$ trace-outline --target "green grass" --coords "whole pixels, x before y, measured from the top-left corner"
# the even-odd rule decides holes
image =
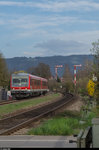
[[[80,124],[81,116],[81,114],[77,112],[65,111],[65,112],[60,114],[60,115],[55,116],[57,117],[53,117],[53,118],[43,122],[41,125],[36,128],[33,128],[29,130],[27,134],[32,135],[70,135],[77,134],[79,133],[81,129],[85,129],[86,127],[91,126],[91,121],[94,116],[95,118],[95,113],[91,112],[87,118],[86,116],[86,120],[85,124]]]
[[[52,117],[54,118],[47,120],[49,121],[44,121],[40,126],[36,128],[32,128],[27,134],[32,135],[71,135],[76,133],[77,131],[75,129],[79,128],[79,120],[80,118],[79,113],[75,112],[65,111],[65,112],[60,114],[60,115],[55,116],[57,117]]]
[[[32,129],[27,133],[30,135],[32,134],[37,135],[68,135],[73,134],[73,129],[77,127],[79,124],[78,120],[76,119],[66,118],[68,119],[64,118],[53,118],[55,119],[47,120],[49,121],[43,123],[40,127]]]
[[[25,101],[17,103],[8,104],[3,106],[2,104],[0,107],[0,118],[1,118],[6,114],[10,113],[23,109],[38,105],[39,104],[44,102],[51,101],[60,96],[61,95],[57,93],[55,94],[51,94],[44,97],[43,97],[32,99]]]

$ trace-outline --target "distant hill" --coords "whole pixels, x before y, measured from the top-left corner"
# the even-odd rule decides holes
[[[33,66],[36,67],[40,62],[41,64],[41,62],[49,65],[51,70],[52,74],[55,75],[55,68],[54,70],[55,65],[63,65],[63,68],[60,68],[58,71],[59,76],[63,76],[62,75],[64,71],[64,68],[65,64],[68,64],[72,72],[73,72],[73,65],[76,64],[81,64],[83,65],[85,60],[93,60],[93,56],[91,55],[72,55],[70,56],[59,56],[43,57],[39,57],[31,58],[33,57],[26,58],[28,57],[18,57],[10,58],[6,59],[6,60],[8,67],[9,71],[14,71],[23,70],[27,71],[27,69]]]

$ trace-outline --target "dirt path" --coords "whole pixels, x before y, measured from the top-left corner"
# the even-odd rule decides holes
[[[82,106],[84,105],[84,103],[81,98],[82,97],[78,96],[71,105],[68,105],[68,109],[66,106],[66,110],[76,111],[80,111]]]

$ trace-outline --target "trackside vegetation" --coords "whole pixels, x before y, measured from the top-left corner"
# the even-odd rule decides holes
[[[54,117],[46,121],[42,121],[44,122],[36,128],[33,128],[29,130],[27,134],[32,135],[63,135],[65,136],[70,135],[77,134],[79,133],[81,129],[85,129],[86,127],[91,126],[91,122],[92,118],[96,116],[96,112],[94,111],[90,112],[90,114],[84,119],[85,123],[84,124],[80,123],[82,116],[82,112],[78,113],[79,112],[69,111],[64,111],[66,112],[62,113],[61,114]]]
[[[5,105],[1,105],[0,108],[0,118],[3,118],[4,115],[15,112],[19,110],[26,109],[30,107],[32,107],[40,104],[43,103],[50,101],[52,101],[61,96],[61,94],[57,93],[53,94],[50,94],[43,97],[35,98],[24,101],[21,102],[21,101],[17,103],[14,103]]]

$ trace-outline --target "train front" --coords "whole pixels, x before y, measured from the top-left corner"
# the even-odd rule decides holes
[[[28,97],[30,93],[29,94],[30,89],[29,85],[30,87],[29,82],[29,75],[25,73],[19,73],[17,74],[12,74],[11,79],[11,85],[10,86],[11,90],[11,94],[13,98],[19,99],[23,98]]]

